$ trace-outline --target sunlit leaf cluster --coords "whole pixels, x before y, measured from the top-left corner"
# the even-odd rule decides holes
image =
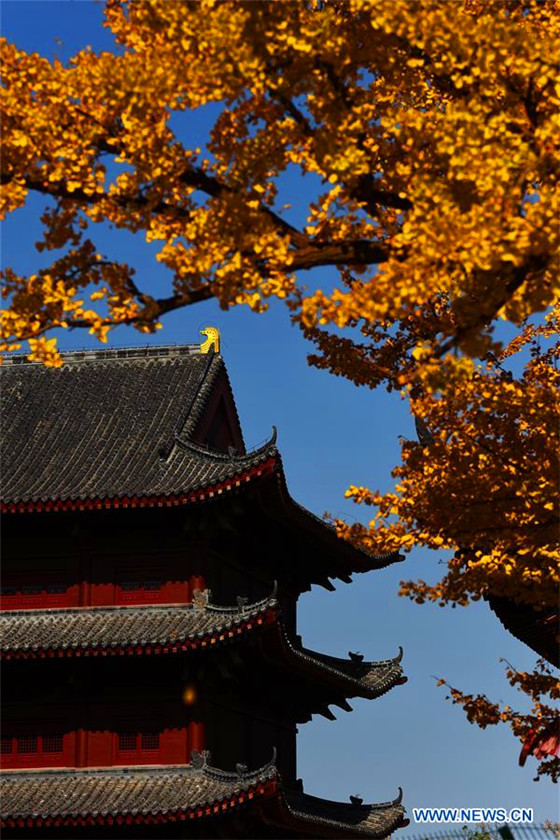
[[[560,715],[558,704],[560,697],[560,681],[552,673],[548,663],[540,659],[533,673],[520,672],[507,662],[506,674],[508,682],[519,690],[524,700],[531,702],[530,712],[514,710],[511,706],[492,702],[484,695],[469,695],[449,685],[442,679],[438,679],[438,685],[446,685],[449,691],[448,699],[462,706],[466,713],[468,721],[482,728],[499,723],[506,723],[523,745],[520,756],[519,763],[523,766],[530,755],[536,756],[540,761],[535,782],[546,776],[556,783],[560,778],[560,759],[558,755],[560,736]]]

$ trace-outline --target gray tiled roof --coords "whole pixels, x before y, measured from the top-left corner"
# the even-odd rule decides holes
[[[139,348],[63,353],[64,365],[58,370],[25,361],[25,357],[12,357],[0,368],[2,428],[2,502],[11,510],[48,506],[102,506],[101,500],[115,504],[171,498],[179,503],[223,483],[227,490],[249,479],[249,473],[260,475],[266,461],[274,458],[274,480],[268,482],[267,503],[280,517],[305,530],[321,549],[321,561],[300,572],[302,586],[310,587],[309,579],[333,589],[327,577],[340,577],[348,582],[351,572],[381,568],[404,559],[398,552],[371,556],[337,537],[334,529],[292,500],[288,492],[274,434],[270,442],[252,453],[227,454],[205,448],[193,442],[193,435],[220,376],[229,384],[225,367],[220,355],[201,355],[198,346]]]
[[[2,818],[34,818],[91,816],[96,817],[120,814],[144,815],[153,814],[166,814],[228,800],[258,784],[277,777],[277,770],[273,763],[253,773],[229,773],[209,767],[203,757],[187,766],[114,768],[106,769],[23,771],[5,771],[0,775],[2,792],[1,807]]]
[[[291,816],[305,824],[319,826],[337,831],[336,835],[328,835],[337,837],[358,836],[384,838],[403,824],[405,810],[401,803],[401,795],[394,801],[377,805],[356,804],[335,802],[311,796],[304,793],[286,792],[285,799],[287,808]]]
[[[62,649],[68,653],[102,650],[110,652],[152,650],[160,646],[179,651],[213,639],[215,645],[227,641],[263,622],[267,612],[274,622],[274,631],[266,635],[263,642],[264,648],[274,660],[281,659],[292,668],[314,676],[322,684],[333,684],[347,696],[377,697],[385,693],[404,679],[401,664],[402,652],[393,659],[376,662],[355,662],[317,653],[289,640],[278,613],[278,603],[274,595],[259,602],[241,607],[219,607],[212,605],[197,607],[192,605],[116,607],[7,611],[0,614],[0,651],[4,656],[31,657]]]
[[[196,347],[131,349],[63,354],[64,367],[55,369],[14,359],[1,367],[3,476],[2,498],[6,504],[52,500],[91,499],[182,494],[234,477],[275,451],[272,446],[249,455],[230,456],[216,452],[209,452],[193,443],[191,436],[218,375],[226,372],[220,355],[201,355]]]
[[[357,663],[344,659],[323,654],[303,648],[299,649],[295,646],[290,645],[294,656],[303,661],[307,665],[326,675],[331,674],[339,682],[343,674],[349,686],[354,685],[360,689],[355,693],[370,698],[379,697],[398,684],[406,681],[402,671],[401,662],[403,653],[402,648],[397,656],[391,659],[378,661],[364,661]],[[351,696],[350,689],[347,695]]]
[[[193,754],[193,760],[189,766],[29,771],[5,771],[1,774],[2,788],[1,818],[4,825],[20,820],[35,822],[54,820],[71,823],[88,817],[101,824],[106,818],[121,815],[133,817],[136,823],[157,816],[170,817],[190,812],[199,817],[214,815],[216,805],[220,805],[219,814],[250,800],[246,794],[251,791],[253,801],[258,798],[262,814],[268,823],[306,829],[313,825],[321,836],[326,828],[327,836],[384,838],[403,823],[404,811],[399,798],[393,802],[376,805],[357,805],[333,802],[297,792],[283,790],[274,760],[263,768],[249,773],[241,764],[237,773],[221,771],[208,766],[208,753]]]
[[[552,607],[538,612],[528,604],[515,603],[506,598],[487,596],[488,603],[506,630],[528,646],[540,656],[545,658],[557,668],[560,668],[560,647],[558,643],[559,637],[560,609]]]
[[[0,649],[2,653],[11,651],[21,653],[50,650],[107,649],[130,646],[154,646],[172,643],[180,646],[182,642],[205,639],[220,633],[241,628],[277,606],[275,598],[271,597],[241,609],[237,607],[196,606],[192,603],[181,605],[131,606],[5,611],[0,614]]]

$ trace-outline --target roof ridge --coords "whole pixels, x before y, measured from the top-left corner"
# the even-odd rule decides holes
[[[339,807],[342,809],[355,811],[357,813],[394,808],[401,805],[403,797],[403,789],[399,786],[397,795],[394,799],[378,803],[354,803],[328,799],[301,791],[285,790],[284,793],[287,799],[306,801],[310,804],[314,803],[331,807]]]
[[[274,425],[271,436],[261,445],[254,448],[243,454],[239,454],[235,452],[223,452],[219,450],[212,449],[204,445],[195,443],[194,441],[176,436],[174,442],[179,448],[193,453],[211,461],[242,465],[253,462],[256,458],[266,454],[273,454],[276,452],[277,430]]]
[[[152,777],[178,774],[190,776],[205,776],[211,779],[244,782],[256,780],[264,776],[272,777],[278,773],[276,765],[277,751],[274,746],[272,758],[265,764],[251,770],[242,765],[238,771],[229,771],[210,765],[211,755],[206,749],[201,752],[192,750],[189,764],[157,765],[112,765],[96,767],[34,768],[3,768],[1,775],[2,781],[24,778],[36,779],[45,778],[68,778],[72,776],[84,778],[96,778],[103,776],[122,778],[134,778],[134,776],[147,776]]]
[[[402,646],[399,646],[399,652],[396,656],[389,659],[381,660],[366,660],[363,658],[358,658],[356,654],[351,655],[356,658],[348,657],[347,659],[316,651],[301,645],[298,650],[302,654],[319,660],[327,667],[345,671],[351,676],[358,679],[369,670],[381,667],[401,664],[404,653]]]
[[[154,345],[132,346],[94,349],[86,348],[59,351],[65,363],[76,363],[115,360],[121,360],[136,358],[155,358],[169,356],[194,355],[200,353],[200,344],[191,344],[179,345]],[[30,361],[26,352],[7,355],[2,355],[2,366],[6,366],[23,364],[43,366],[43,362]]]
[[[278,583],[274,581],[272,592],[265,597],[255,601],[245,601],[242,597],[236,605],[229,605],[215,604],[210,601],[211,591],[202,590],[208,593],[205,603],[198,604],[194,601],[188,602],[144,604],[110,604],[104,605],[30,609],[2,610],[0,614],[0,623],[6,623],[4,619],[17,618],[26,618],[35,619],[43,617],[53,619],[62,615],[88,615],[93,616],[105,613],[119,615],[133,615],[137,614],[146,615],[150,612],[163,613],[188,612],[204,610],[219,615],[231,615],[244,614],[277,605],[277,599]]]
[[[206,367],[195,394],[184,416],[183,420],[179,423],[175,433],[175,442],[184,435],[188,438],[193,432],[205,406],[209,399],[218,376],[225,367],[221,354],[209,353]],[[217,364],[214,363],[216,359]]]
[[[209,355],[212,363],[215,358],[219,363],[215,365],[210,363],[200,384],[197,394],[192,403],[176,438],[184,439],[190,439],[194,432],[201,417],[203,410],[211,396],[214,387],[220,375],[224,377],[229,394],[234,414],[236,419],[244,450],[246,449],[241,423],[233,390],[226,365],[221,354],[213,353]]]

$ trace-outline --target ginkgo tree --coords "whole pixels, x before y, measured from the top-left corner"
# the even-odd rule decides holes
[[[397,389],[408,399],[420,433],[418,442],[405,441],[394,491],[384,495],[353,485],[346,495],[377,510],[368,527],[335,523],[342,537],[381,550],[422,545],[454,552],[444,579],[433,587],[421,581],[402,583],[402,593],[416,599],[463,605],[482,597],[502,597],[530,606],[537,614],[555,604],[558,580],[556,468],[558,386],[555,303],[558,298],[558,133],[560,94],[555,59],[560,49],[560,8],[555,0],[444,0],[296,0],[289,2],[106,0],[105,16],[119,48],[112,52],[81,51],[64,65],[3,41],[3,107],[2,213],[14,211],[34,192],[48,199],[38,251],[53,253],[51,264],[28,277],[4,268],[1,346],[8,351],[28,346],[30,358],[60,365],[52,330],[84,327],[104,342],[113,327],[127,323],[146,333],[159,328],[164,314],[214,296],[224,309],[241,303],[262,312],[271,297],[284,299],[293,319],[316,348],[310,363],[364,386]],[[556,719],[545,698],[559,693],[550,673],[520,674],[510,669],[510,680],[535,701],[532,713],[516,713],[454,689],[452,696],[480,726],[505,720],[538,757]],[[134,267],[113,259],[95,244],[104,223],[141,235],[158,247],[157,259],[170,271],[167,289],[138,278]],[[306,226],[297,226],[278,196],[283,174],[295,166],[310,183]],[[171,128],[172,115],[213,104],[218,113],[204,149]],[[324,265],[337,268],[339,281],[331,291],[321,290],[313,278]],[[495,326],[503,319],[518,328],[516,337],[505,347]],[[558,759],[545,758],[538,772],[558,775]]]

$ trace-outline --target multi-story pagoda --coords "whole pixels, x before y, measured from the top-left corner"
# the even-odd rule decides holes
[[[400,797],[384,804],[336,803],[306,795],[296,773],[296,727],[318,712],[332,719],[330,704],[349,710],[350,697],[376,698],[404,680],[399,657],[377,662],[339,659],[305,649],[296,631],[296,599],[314,583],[333,589],[330,578],[350,581],[350,574],[385,567],[399,556],[368,557],[337,538],[333,531],[290,498],[274,437],[263,447],[247,453],[224,363],[218,353],[191,346],[65,353],[63,367],[53,370],[14,356],[2,369],[3,431],[3,609],[2,822],[5,837],[385,837],[406,823]]]

